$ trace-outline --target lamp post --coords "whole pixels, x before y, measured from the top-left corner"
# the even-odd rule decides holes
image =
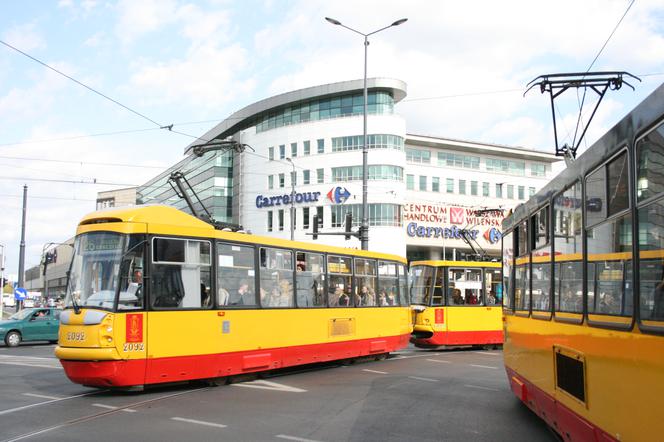
[[[368,168],[368,154],[367,131],[367,110],[368,104],[367,81],[367,53],[369,42],[368,37],[391,27],[401,25],[409,19],[405,18],[396,21],[389,25],[372,32],[365,34],[343,24],[339,21],[329,17],[325,17],[325,20],[331,23],[345,28],[364,37],[364,77],[363,90],[364,98],[363,121],[363,179],[362,210],[362,217],[359,234],[362,250],[368,250],[368,232],[369,228],[367,194]]]
[[[0,243],[0,247],[2,251],[0,255],[0,320],[4,319],[4,278],[5,256],[5,246]]]
[[[292,167],[291,178],[291,185],[292,191],[290,197],[290,239],[294,241],[295,217],[294,201],[295,197],[295,181],[296,175],[295,166],[291,158],[287,156],[286,160],[290,163]]]

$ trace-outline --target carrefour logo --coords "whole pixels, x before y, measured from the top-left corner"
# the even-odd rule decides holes
[[[500,231],[499,230],[495,228],[491,228],[485,232],[483,236],[486,241],[492,244],[494,244],[500,241],[501,237],[502,236]]]
[[[352,195],[346,188],[340,187],[335,187],[330,190],[327,194],[327,198],[333,203],[338,204],[342,204]]]

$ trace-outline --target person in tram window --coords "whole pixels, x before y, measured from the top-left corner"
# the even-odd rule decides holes
[[[249,285],[247,280],[241,280],[238,287],[237,292],[231,304],[234,305],[254,305],[253,295],[249,289]]]
[[[384,290],[386,289],[381,289],[378,296],[378,305],[381,306],[388,306],[389,304],[386,291]]]
[[[491,290],[489,293],[488,300],[488,304],[497,304],[497,299],[493,292]]]
[[[222,287],[219,287],[218,292],[218,305],[223,306],[223,305],[227,305],[229,302],[230,295],[227,290]]]
[[[477,298],[473,292],[472,289],[466,289],[465,292],[465,296],[466,304],[477,304]]]
[[[335,290],[334,295],[333,297],[338,300],[337,304],[340,306],[348,306],[349,304],[349,300],[350,300],[348,296],[341,287],[337,287]]]
[[[464,304],[464,301],[461,295],[461,293],[460,289],[456,289],[455,287],[452,292],[452,299],[453,303],[458,305],[463,304]]]

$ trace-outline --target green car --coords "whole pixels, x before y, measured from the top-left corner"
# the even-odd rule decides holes
[[[15,313],[6,320],[0,320],[0,339],[3,339],[7,346],[12,347],[16,347],[23,341],[48,341],[54,344],[58,339],[59,319],[61,310],[52,308],[28,308]]]

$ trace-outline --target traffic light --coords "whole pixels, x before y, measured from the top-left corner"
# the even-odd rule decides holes
[[[317,214],[316,213],[313,217],[313,234],[312,236],[313,240],[317,240],[318,236],[319,226],[319,219]]]
[[[345,236],[345,240],[347,240],[351,239],[352,219],[352,214],[351,212],[347,212],[345,216],[345,230],[346,234]]]

